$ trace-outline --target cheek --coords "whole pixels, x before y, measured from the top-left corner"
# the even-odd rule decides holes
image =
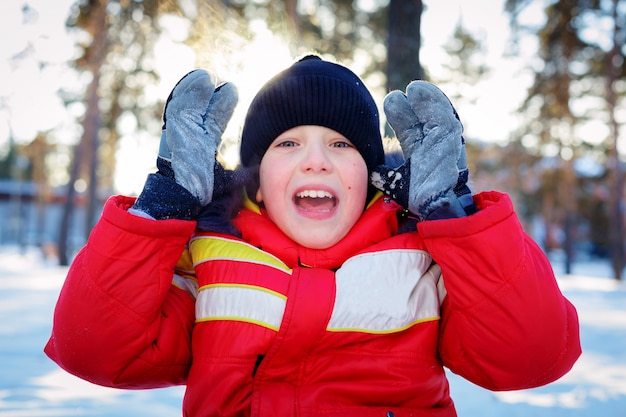
[[[258,188],[255,195],[255,198],[258,203],[262,203],[265,194],[263,190],[267,188],[270,181],[271,183],[271,171],[267,170],[267,164],[264,158],[259,169],[259,177]]]
[[[286,182],[290,177],[290,173],[284,169],[285,164],[277,161],[273,161],[268,158],[267,160],[263,160],[259,172],[259,188],[255,196],[257,202],[262,202],[267,206],[269,200],[276,199],[285,189],[287,185]]]
[[[367,193],[368,183],[368,173],[367,168],[363,162],[359,161],[352,164],[351,171],[348,176],[347,189],[352,192],[362,192],[365,194]]]
[[[359,168],[359,164],[356,162],[355,161],[352,165],[352,171],[354,172],[358,172]],[[348,184],[347,188],[349,191],[353,190],[354,187],[350,184]]]

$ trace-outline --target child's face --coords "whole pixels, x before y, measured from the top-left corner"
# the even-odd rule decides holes
[[[293,128],[283,133],[274,140],[264,155],[260,165],[260,187],[256,197],[257,201],[263,203],[271,220],[291,239],[303,246],[315,249],[325,249],[340,241],[349,231],[363,212],[368,188],[368,172],[364,159],[350,141],[334,130],[319,126],[307,125]]]

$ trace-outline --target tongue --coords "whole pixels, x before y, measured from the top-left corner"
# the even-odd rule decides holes
[[[300,208],[307,210],[316,210],[320,211],[329,210],[333,208],[335,204],[334,199],[328,198],[315,198],[305,197],[303,198],[298,198],[297,203]]]

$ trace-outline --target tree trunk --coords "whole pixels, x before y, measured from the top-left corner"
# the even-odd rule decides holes
[[[101,115],[98,107],[99,99],[98,90],[100,78],[98,68],[94,73],[94,78],[88,90],[87,113],[83,123],[85,138],[89,152],[85,155],[89,172],[89,178],[88,182],[85,219],[85,241],[96,222],[96,212],[99,207],[98,188],[97,172],[98,167],[99,134],[101,123]]]
[[[572,271],[572,266],[575,258],[574,247],[574,243],[576,240],[576,217],[577,199],[576,194],[577,186],[577,182],[573,164],[573,158],[565,161],[564,168],[564,179],[562,189],[562,193],[564,210],[563,229],[564,235],[563,248],[565,257],[564,262],[565,273],[569,275]]]
[[[85,169],[89,169],[89,183],[87,196],[85,234],[86,239],[94,223],[94,216],[97,197],[97,169],[98,135],[101,122],[98,90],[100,78],[100,69],[107,55],[108,47],[106,16],[106,0],[93,0],[90,20],[89,31],[93,38],[93,42],[86,53],[87,57],[87,68],[93,75],[85,100],[87,105],[86,114],[83,123],[83,133],[79,144],[75,149],[75,153],[67,190],[63,214],[60,226],[59,241],[59,261],[61,265],[68,265],[70,261],[68,242],[74,209],[75,191],[75,183],[80,177]]]
[[[62,266],[68,266],[70,261],[68,241],[71,225],[71,220],[74,208],[75,192],[74,186],[79,176],[80,168],[80,162],[82,158],[82,143],[79,143],[74,150],[74,155],[70,173],[70,177],[67,186],[63,212],[60,225],[58,248],[59,248],[59,264]]]
[[[619,53],[619,47],[618,34],[620,29],[617,12],[618,0],[613,0],[613,20],[614,24],[613,39],[613,47],[607,56],[607,73],[606,84],[607,92],[606,97],[610,131],[610,142],[609,164],[611,183],[609,218],[611,219],[613,224],[610,228],[610,256],[615,280],[621,280],[624,266],[624,235],[622,205],[622,199],[623,195],[622,188],[622,175],[619,158],[618,147],[619,127],[615,117],[616,101],[615,83],[618,77],[618,69],[617,65]]]
[[[423,78],[424,74],[420,61],[421,34],[420,30],[423,5],[421,0],[406,1],[402,0],[390,0],[388,10],[387,72],[387,87],[389,91],[396,89],[404,90],[406,86],[410,81]]]
[[[298,0],[285,0],[284,5],[286,16],[287,32],[289,39],[290,51],[294,56],[298,49],[298,45],[301,39],[300,24],[300,17],[297,10]]]

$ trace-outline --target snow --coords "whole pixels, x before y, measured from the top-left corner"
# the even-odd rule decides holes
[[[44,355],[43,349],[50,332],[53,309],[67,270],[43,259],[36,250],[20,251],[12,247],[0,247],[0,417],[89,416],[107,417],[120,416],[181,416],[181,402],[184,391],[182,387],[141,391],[127,391],[99,387],[67,374]],[[451,390],[460,417],[521,416],[569,416],[574,417],[596,415],[606,417],[626,417],[626,283],[612,280],[608,262],[588,260],[578,262],[570,275],[564,275],[560,261],[554,260],[554,266],[561,289],[578,309],[581,325],[583,354],[570,373],[554,383],[535,389],[512,392],[493,393],[476,386],[450,373]]]

